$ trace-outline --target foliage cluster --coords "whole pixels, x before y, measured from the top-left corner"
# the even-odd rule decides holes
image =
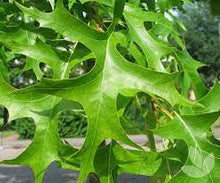
[[[201,67],[200,72],[202,75],[203,79],[210,88],[216,80],[219,80],[220,74],[220,51],[219,53],[220,47],[219,41],[220,32],[219,28],[220,20],[218,16],[212,15],[208,1],[195,2],[193,6],[191,5],[185,5],[185,13],[179,13],[179,17],[185,26],[186,30],[182,33],[184,38],[185,38],[186,44],[187,49],[194,59],[202,61],[207,66],[202,68]]]
[[[205,1],[197,1],[193,4],[185,4],[184,11],[173,10],[178,14],[178,18],[182,21],[187,31],[183,31],[182,35],[186,42],[186,46],[192,57],[206,64],[206,67],[202,67],[199,71],[207,86],[211,87],[219,77],[220,63],[219,48],[218,17],[211,14],[209,2]],[[143,133],[142,128],[143,130],[144,120],[139,107],[136,101],[136,97],[134,97],[132,102],[129,103],[121,121],[125,131],[131,134],[136,134]],[[61,122],[58,118],[58,126],[60,137],[67,138],[81,136],[85,136],[86,128],[86,122],[84,122],[81,129],[79,121],[83,120],[83,116],[72,113],[64,116],[60,116]],[[11,84],[17,88],[21,88],[37,82],[36,77],[30,72],[23,74],[23,69],[25,65],[25,58],[21,56],[14,59],[10,62],[9,67],[11,74]],[[8,126],[3,129],[10,129],[14,130],[19,134],[21,139],[29,139],[34,137],[35,123],[27,118],[22,118],[24,119],[15,120]],[[83,65],[79,64],[70,71],[70,77],[76,77],[88,70],[89,65],[85,61]],[[53,74],[52,69],[45,64],[41,64],[41,69],[43,76],[51,78]],[[127,59],[131,61],[132,57]],[[0,107],[0,113],[3,111]]]
[[[37,183],[42,182],[45,170],[54,161],[59,162],[61,167],[80,171],[77,183],[83,183],[91,173],[97,175],[101,183],[117,182],[117,176],[124,172],[149,176],[152,182],[219,182],[220,153],[219,142],[212,134],[211,127],[219,116],[220,102],[219,94],[220,86],[218,82],[209,90],[202,81],[197,70],[204,65],[193,59],[188,52],[180,34],[173,25],[164,15],[174,7],[181,9],[183,1],[178,0],[145,0],[139,1],[135,0],[97,0],[91,2],[87,0],[65,1],[52,1],[26,0],[15,2],[10,1],[0,2],[0,45],[0,104],[6,107],[9,112],[9,121],[25,117],[32,118],[36,125],[36,131],[31,145],[15,159],[2,161],[1,164],[18,165],[27,165],[32,168]],[[82,147],[78,149],[61,140],[58,134],[58,116],[66,110],[79,111],[88,119],[88,124],[85,141]],[[127,106],[135,101],[139,111],[137,118],[141,118],[144,123],[137,127],[139,133],[147,134],[148,144],[142,146],[133,142],[128,136],[123,127],[125,123],[132,125],[133,120],[131,116],[124,119],[124,113],[129,113]],[[17,88],[11,85],[9,63],[18,57],[25,57],[23,72],[31,72],[36,79],[36,83],[31,82],[21,88]],[[154,134],[167,140],[162,150],[157,147],[154,141]],[[45,78],[42,69],[50,67],[51,72]],[[195,102],[188,99],[193,90]],[[88,68],[82,70],[74,68],[75,66]],[[71,74],[71,70],[75,70],[80,75]],[[178,25],[182,26],[178,20],[174,19]],[[108,144],[102,143],[110,139]],[[188,4],[189,0],[183,0]]]

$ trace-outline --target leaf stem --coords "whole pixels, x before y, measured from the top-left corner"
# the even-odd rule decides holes
[[[144,120],[145,118],[146,128],[146,135],[148,139],[148,141],[149,147],[151,151],[156,151],[155,139],[154,138],[153,132],[149,130],[151,127],[148,120],[142,107],[141,108],[141,104],[138,96],[136,94],[135,97],[138,105],[138,107],[143,116]]]
[[[158,121],[158,116],[156,110],[156,106],[154,101],[156,100],[153,99],[151,100],[152,112],[156,121],[158,122],[159,120]]]
[[[172,120],[174,119],[173,115],[164,108],[158,105],[157,106],[157,107],[160,111],[164,113]]]
[[[147,129],[146,132],[146,133],[148,140],[149,146],[151,151],[156,151],[155,139],[154,138],[153,132]],[[147,121],[146,119],[146,124],[148,124]]]

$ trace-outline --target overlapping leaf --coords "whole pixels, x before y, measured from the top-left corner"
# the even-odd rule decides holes
[[[186,162],[181,171],[176,174],[171,180],[171,182],[179,182],[183,181],[192,182],[219,182],[219,176],[218,174],[219,170],[219,160],[220,148],[218,145],[210,143],[207,139],[207,132],[212,124],[216,121],[219,116],[219,112],[214,112],[210,113],[205,113],[198,115],[185,115],[181,116],[176,113],[175,118],[171,121],[165,122],[155,130],[155,133],[165,138],[174,139],[180,139],[184,140],[187,144],[189,151],[188,158]],[[219,111],[219,104],[218,109]]]
[[[0,103],[8,108],[10,120],[18,118],[26,117],[30,117],[35,120],[36,126],[36,131],[35,136],[31,144],[23,153],[13,160],[6,160],[2,162],[6,164],[27,165],[33,169],[35,176],[36,182],[41,182],[45,171],[48,166],[54,161],[61,161],[61,154],[65,155],[69,152],[73,153],[74,149],[65,145],[61,141],[58,136],[58,126],[56,118],[58,113],[64,109],[68,109],[79,108],[80,106],[70,101],[66,101],[52,96],[37,94],[33,96],[21,94],[22,95],[13,95],[13,92],[17,90],[11,86],[7,83],[8,79],[7,70],[2,61],[0,63]],[[44,156],[41,155],[44,154]]]
[[[95,161],[95,169],[100,178],[100,181],[104,183],[105,182],[115,182],[115,178],[117,178],[117,175],[122,173],[124,172],[136,174],[140,174],[149,176],[153,176],[157,171],[161,165],[162,161],[162,157],[159,157],[159,153],[153,152],[150,153],[142,151],[128,151],[123,148],[118,144],[116,142],[112,142],[112,143],[104,147],[100,148],[96,154]],[[102,162],[102,164],[99,163]]]
[[[73,52],[65,63],[50,46],[38,40],[31,45],[17,42],[15,38],[4,32],[0,32],[0,43],[15,53],[22,54],[32,59],[28,67],[35,67],[42,61],[51,66],[55,74],[55,79],[42,79],[37,85],[18,90],[10,86],[6,81],[6,68],[0,60],[0,103],[8,108],[12,119],[19,117],[32,117],[36,122],[37,129],[35,137],[29,148],[15,160],[2,162],[2,163],[28,165],[34,170],[36,182],[41,182],[45,170],[52,161],[59,161],[63,167],[81,170],[78,182],[83,183],[90,172],[97,172],[102,182],[114,182],[114,176],[121,172],[138,173],[145,175],[154,175],[162,163],[159,153],[148,153],[141,150],[131,151],[126,150],[114,142],[109,145],[98,150],[99,145],[106,139],[113,139],[136,148],[141,149],[138,145],[131,141],[127,136],[120,123],[116,104],[118,95],[132,96],[137,92],[142,91],[153,97],[159,97],[164,99],[173,106],[183,105],[191,108],[196,105],[179,94],[174,85],[178,73],[167,73],[161,62],[161,57],[176,51],[170,45],[160,40],[145,29],[143,21],[157,22],[168,29],[176,36],[176,32],[172,29],[172,25],[160,14],[144,12],[144,19],[140,9],[127,4],[124,11],[124,2],[119,0],[115,2],[113,22],[105,33],[95,30],[69,13],[63,5],[62,1],[57,2],[55,10],[50,13],[46,13],[34,8],[29,8],[17,3],[18,7],[27,15],[39,22],[41,28],[51,29],[75,42],[80,42],[92,51],[85,55],[77,56],[77,52]],[[190,164],[190,157],[194,157],[193,152],[199,153],[203,164],[214,157],[214,162],[218,163],[218,149],[205,141],[205,133],[216,118],[219,113],[210,109],[211,114],[203,114],[200,121],[205,122],[202,127],[196,127],[196,116],[181,116],[177,114],[174,120],[159,127],[155,132],[164,137],[172,139],[183,139],[191,149],[189,159],[182,172],[176,176],[183,180],[188,172],[187,178],[191,181],[191,173],[186,166],[202,166],[200,160],[192,160]],[[83,107],[88,117],[88,128],[85,142],[80,151],[63,144],[60,140],[57,133],[57,115],[62,109],[80,107],[72,101],[79,102]],[[124,59],[117,49],[117,45],[122,43],[121,31],[115,31],[115,27],[123,12],[133,41],[137,43],[143,51],[150,68],[145,68],[134,64]],[[68,79],[69,71],[73,65],[88,58],[96,58],[96,63],[93,69],[86,75],[73,79]],[[207,165],[202,173],[209,180],[217,180],[216,167]],[[113,7],[114,1],[97,1]],[[200,102],[206,106],[206,99]],[[101,158],[104,163],[99,165]],[[202,109],[198,107],[194,111]]]

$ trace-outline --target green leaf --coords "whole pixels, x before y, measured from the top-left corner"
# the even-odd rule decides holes
[[[32,69],[33,69],[34,72],[38,80],[40,80],[42,78],[43,74],[39,66],[39,62],[36,61],[36,60],[29,58],[27,58],[26,61],[25,68],[24,66],[24,71],[26,71]]]
[[[47,64],[52,68],[53,68],[55,74],[55,78],[57,78],[63,73],[62,66],[63,66],[60,61],[59,58],[52,49],[51,47],[44,43],[39,40],[37,41],[35,45],[21,44],[14,42],[7,34],[2,32],[1,34],[0,32],[0,43],[4,44],[7,47],[11,49],[13,53],[22,54],[31,58],[37,61],[39,62],[37,63],[43,62]]]
[[[75,2],[77,0],[69,0],[68,2],[68,6],[70,10],[71,8]]]
[[[192,182],[201,181],[199,175],[203,176],[204,180],[212,180],[217,181],[219,150],[215,145],[208,142],[206,138],[206,133],[219,115],[219,104],[211,103],[209,99],[218,100],[217,93],[219,89],[219,84],[203,98],[207,91],[200,82],[197,71],[200,64],[193,60],[190,67],[185,59],[192,59],[169,43],[169,36],[173,37],[183,50],[184,46],[172,24],[162,14],[154,12],[147,12],[137,5],[127,4],[123,0],[109,1],[98,0],[96,1],[108,6],[109,12],[100,13],[100,18],[108,15],[102,30],[93,28],[97,25],[88,17],[82,20],[73,13],[74,5],[68,12],[62,1],[58,1],[54,10],[48,13],[49,8],[41,10],[32,7],[28,8],[16,2],[20,10],[19,14],[29,18],[29,24],[39,22],[39,27],[35,28],[31,27],[27,28],[27,21],[16,25],[16,29],[4,27],[0,32],[0,41],[2,48],[0,54],[0,104],[5,106],[9,111],[10,120],[23,117],[29,117],[34,119],[36,124],[36,132],[33,141],[26,151],[13,160],[6,160],[1,163],[9,164],[28,165],[33,169],[37,183],[41,182],[46,168],[54,161],[59,162],[62,168],[67,168],[81,171],[77,183],[84,183],[90,173],[97,173],[102,183],[109,182],[116,182],[116,176],[124,172],[153,176],[159,176],[162,180],[171,175],[174,169],[181,167],[185,163],[181,170],[171,181],[182,180],[186,178]],[[154,117],[153,121],[162,121],[167,113],[171,119],[173,114],[162,107],[188,114],[180,116],[176,112],[173,120],[162,122],[154,132],[163,137],[170,139],[181,139],[185,141],[189,150],[188,160],[181,158],[177,152],[180,148],[165,153],[147,152],[139,145],[133,142],[127,135],[121,124],[120,118],[122,114],[121,110],[127,106],[127,101],[138,92],[148,93],[149,99],[148,104],[150,120]],[[57,117],[62,110],[69,109],[81,109],[81,105],[85,111],[88,121],[87,133],[84,144],[79,150],[61,141],[57,131]],[[13,59],[17,53],[26,56],[26,64],[24,70],[32,68],[39,80],[38,84],[21,89],[16,89],[9,84],[9,72],[6,65],[12,54]],[[174,55],[175,52],[181,59],[174,60],[183,71],[187,79],[183,88],[188,91],[191,81],[194,85],[202,106],[196,102],[192,102],[181,95],[174,85],[179,74],[177,66],[173,73],[169,73],[170,68],[166,68],[161,61],[163,57]],[[76,78],[70,79],[69,74],[72,67],[89,59],[95,60],[95,65],[89,72]],[[52,79],[42,78],[42,74],[39,69],[39,62],[44,62],[53,69],[54,75]],[[117,49],[119,45],[127,47],[129,53],[133,55],[137,64],[131,62],[123,57]],[[70,49],[65,51],[58,50],[59,39],[64,39],[64,45],[71,44]],[[110,139],[110,144],[103,147],[99,147],[106,139]],[[136,150],[128,150],[117,143],[121,143]],[[79,4],[86,10],[87,5]],[[170,172],[169,162],[173,163]],[[153,109],[154,102],[158,108]],[[81,0],[83,4],[89,0]],[[48,35],[50,30],[53,35]],[[145,60],[148,65],[146,69]],[[50,1],[53,6],[54,1]]]
[[[185,108],[184,107],[181,111],[182,114],[198,114],[209,113],[216,112],[220,111],[220,98],[219,94],[220,90],[220,84],[216,83],[213,87],[208,93],[208,94],[203,97],[203,98],[199,100],[199,103],[203,105],[203,107]]]
[[[79,108],[80,107],[73,102],[67,101],[51,96],[41,95],[35,95],[34,98],[28,95],[14,95],[11,93],[17,89],[10,86],[6,81],[6,77],[5,73],[7,73],[6,67],[0,61],[0,102],[7,108],[9,112],[10,120],[18,118],[26,117],[30,117],[34,119],[36,124],[36,131],[35,136],[30,146],[20,155],[16,158],[12,160],[5,160],[0,163],[6,164],[27,165],[31,167],[34,172],[36,182],[39,183],[41,182],[45,171],[48,166],[54,161],[61,162],[61,155],[66,154],[69,150],[71,153],[75,152],[75,149],[63,144],[58,135],[58,127],[56,117],[59,112],[65,109]]]
[[[153,152],[147,153],[149,152],[137,151],[131,151],[133,150],[128,151],[115,142],[112,142],[112,143],[104,147],[100,148],[96,154],[95,161],[95,168],[100,178],[100,183],[110,182],[114,183],[114,179],[117,174],[120,174],[124,172],[145,175],[150,176],[154,175],[159,168],[162,162],[162,160],[160,156],[159,158],[159,153]],[[102,164],[99,163],[102,162]]]
[[[94,0],[102,4],[113,7],[115,2],[115,1],[119,1],[117,0],[106,0],[108,1],[104,0]],[[85,3],[91,0],[80,0],[81,3]]]
[[[19,7],[27,14],[31,16],[39,22],[41,27],[51,28],[61,34],[75,41],[80,41],[90,49],[95,54],[96,60],[96,66],[91,72],[84,76],[77,79],[69,80],[50,80],[44,79],[36,86],[21,90],[15,93],[15,95],[20,95],[23,93],[34,96],[38,93],[40,94],[53,95],[67,99],[76,101],[82,104],[88,117],[89,122],[86,140],[82,148],[74,156],[69,159],[78,159],[80,162],[80,171],[79,182],[83,182],[86,178],[89,172],[93,172],[94,170],[93,162],[97,148],[102,141],[108,138],[117,140],[133,147],[140,148],[128,138],[119,122],[116,105],[116,100],[119,93],[124,92],[129,92],[131,96],[138,91],[143,91],[153,95],[157,95],[165,99],[173,105],[178,104],[187,105],[191,106],[193,103],[185,99],[177,92],[173,84],[176,74],[169,74],[161,73],[142,68],[126,61],[119,53],[116,48],[116,44],[120,43],[120,38],[118,41],[118,33],[113,33],[109,36],[105,33],[100,33],[90,28],[82,22],[69,14],[62,4],[62,2],[58,2],[56,9],[53,13],[43,13],[36,9],[26,8],[18,4]],[[54,20],[56,20],[56,24],[54,24]]]
[[[170,182],[176,182],[188,180],[186,181],[191,182],[219,182],[218,169],[220,163],[219,158],[220,150],[219,146],[211,143],[207,140],[206,133],[209,129],[212,124],[216,121],[219,116],[220,112],[214,112],[212,113],[203,114],[197,115],[188,115],[180,116],[177,112],[175,118],[171,121],[164,122],[162,125],[157,127],[154,132],[158,135],[165,138],[174,139],[180,139],[184,140],[187,144],[189,151],[188,158],[185,164],[182,168],[182,171],[178,172],[171,180]]]
[[[180,0],[158,0],[158,4],[162,12],[166,11],[171,8],[177,6],[179,8],[183,7],[182,6],[182,1]]]
[[[205,65],[193,59],[186,50],[182,52],[176,52],[177,59],[178,59],[182,66],[184,71],[184,76],[186,77],[190,77],[190,83],[192,83],[194,91],[195,91],[196,99],[198,100],[202,98],[207,92],[208,91],[205,85],[201,79],[197,70],[201,67]]]
[[[167,28],[173,30],[173,27],[171,23],[165,18],[164,18],[162,14],[147,12],[142,11],[141,9],[135,6],[130,5],[126,5],[124,15],[130,31],[132,39],[141,47],[147,59],[148,65],[148,67],[158,71],[166,72],[166,71],[162,64],[161,60],[162,56],[164,56],[168,54],[173,52],[173,48],[157,39],[151,36],[144,26],[144,22],[146,21],[151,22],[156,22],[162,25]]]
[[[58,126],[57,122],[56,115],[59,111],[56,109],[63,110],[69,107],[72,109],[77,106],[72,105],[75,103],[70,105],[66,105],[65,101],[61,101],[55,97],[51,97],[43,100],[44,106],[45,111],[36,111],[33,113],[37,113],[35,119],[36,126],[36,130],[34,138],[32,142],[28,148],[21,154],[13,160],[6,160],[0,163],[12,165],[23,165],[31,167],[34,172],[36,182],[41,183],[45,172],[47,168],[52,162],[56,161],[61,163],[63,158],[69,154],[69,153],[73,154],[77,150],[66,144],[65,144],[59,139],[58,132]],[[52,102],[47,109],[44,103],[49,103]],[[77,165],[74,169],[78,169]],[[35,107],[30,107],[33,109]]]

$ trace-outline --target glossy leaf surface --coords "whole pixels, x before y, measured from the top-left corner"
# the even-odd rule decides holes
[[[70,9],[77,6],[86,8],[90,2],[81,0],[82,4],[72,1],[67,4],[59,0],[54,7],[54,1],[49,1],[51,7],[50,12],[34,7],[28,7],[17,2],[15,4],[20,9],[19,13],[30,18],[30,24],[34,22],[39,24],[37,28],[32,25],[28,28],[20,25],[17,31],[12,32],[5,28],[0,31],[0,43],[3,48],[0,61],[0,104],[8,108],[10,120],[23,117],[29,117],[34,119],[36,124],[36,132],[32,143],[22,154],[13,160],[6,160],[1,163],[7,164],[28,165],[34,171],[36,183],[41,183],[47,167],[54,161],[60,162],[61,167],[80,171],[78,182],[84,183],[90,173],[96,173],[102,183],[111,182],[116,182],[117,176],[124,172],[158,177],[163,180],[168,176],[173,176],[170,180],[175,182],[186,180],[191,182],[202,181],[218,181],[217,173],[219,168],[219,147],[207,141],[206,134],[219,115],[219,100],[216,95],[219,91],[218,83],[207,95],[208,90],[200,79],[197,70],[201,65],[190,57],[186,52],[177,32],[171,22],[162,13],[167,10],[167,6],[158,2],[162,12],[151,12],[137,6],[137,3],[116,0],[108,1],[96,0],[99,6],[108,10],[110,23],[105,26],[99,25],[94,26],[81,17]],[[171,140],[179,139],[184,140],[188,148],[188,154],[183,155],[189,158],[185,161],[180,158],[176,148],[166,152],[159,152],[147,151],[145,146],[138,145],[129,138],[121,124],[119,110],[123,111],[128,102],[118,101],[120,96],[131,98],[139,92],[143,92],[152,100],[150,104],[152,115],[142,114],[149,120],[154,117],[156,129],[144,129]],[[61,111],[68,109],[81,109],[84,108],[88,122],[87,133],[84,144],[79,150],[65,143],[59,138],[57,127],[57,117]],[[39,81],[32,86],[20,89],[15,88],[10,85],[9,72],[7,66],[10,59],[6,56],[10,53],[14,59],[17,54],[27,57],[24,70],[32,70]],[[91,64],[91,60],[95,62],[88,72],[75,78],[68,78],[73,67],[85,61]],[[50,79],[44,77],[39,64],[44,63],[53,70],[53,75]],[[194,87],[198,101],[192,102],[187,97],[180,94],[189,92],[191,83]],[[171,55],[178,67],[174,69],[168,68],[163,62],[163,58]],[[182,72],[190,79],[190,83],[183,82],[179,92],[175,83],[181,76]],[[52,35],[56,35],[55,39],[62,38],[62,47],[52,43]],[[133,63],[120,50],[120,45],[135,59]],[[174,47],[167,37],[172,36],[181,48]],[[181,171],[174,176],[172,173],[175,167],[182,167]],[[154,109],[154,101],[158,102],[160,113]],[[109,138],[111,143],[102,147],[98,147]],[[94,21],[100,23],[97,19],[100,14],[94,14]],[[21,39],[17,39],[15,33],[19,33]],[[123,146],[136,149],[129,150]],[[173,169],[163,167],[170,165]],[[51,30],[51,35],[45,34]],[[157,101],[163,101],[162,105]],[[214,99],[216,103],[210,102]],[[169,109],[161,108],[165,106]],[[27,35],[31,35],[28,39]]]

